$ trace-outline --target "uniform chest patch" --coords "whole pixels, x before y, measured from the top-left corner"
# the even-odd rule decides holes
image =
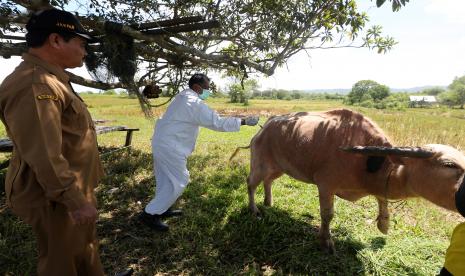
[[[50,100],[57,101],[58,99],[59,98],[55,95],[45,94],[41,94],[43,95],[38,95],[37,98],[39,100]]]

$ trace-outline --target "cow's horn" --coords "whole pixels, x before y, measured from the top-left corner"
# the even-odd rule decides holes
[[[435,153],[431,150],[418,147],[394,147],[372,146],[355,146],[351,147],[341,147],[342,150],[349,152],[375,156],[379,156],[394,155],[402,157],[424,158],[428,158],[432,157]]]

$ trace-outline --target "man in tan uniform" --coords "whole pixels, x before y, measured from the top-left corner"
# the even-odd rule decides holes
[[[38,274],[63,276],[80,275],[104,275],[99,256],[95,228],[97,213],[94,189],[102,176],[103,172],[97,148],[95,127],[85,104],[73,90],[64,69],[82,66],[86,53],[85,46],[91,38],[72,14],[61,10],[51,9],[34,14],[26,25],[27,35],[28,53],[23,54],[23,62],[4,81],[0,87],[0,117],[14,145],[14,149],[7,174],[5,186],[8,204],[16,214],[32,227],[37,239],[39,249],[38,264]]]

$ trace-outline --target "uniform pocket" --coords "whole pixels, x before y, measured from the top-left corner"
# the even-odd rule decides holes
[[[73,100],[71,103],[71,107],[76,114],[78,114],[82,112],[82,107],[81,103],[78,102],[78,100]]]
[[[21,160],[13,156],[11,160],[9,161],[11,162],[9,168],[8,168],[5,180],[5,190],[8,202],[11,207],[11,197],[13,189],[13,186],[21,168]]]
[[[69,127],[73,129],[80,130],[84,130],[89,128],[89,124],[87,116],[87,112],[83,103],[76,99],[71,102],[69,109],[70,109],[67,115],[68,119]]]

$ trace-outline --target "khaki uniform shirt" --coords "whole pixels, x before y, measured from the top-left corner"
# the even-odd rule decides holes
[[[93,191],[103,174],[102,167],[97,147],[95,127],[86,106],[82,100],[72,89],[69,83],[69,78],[65,71],[55,65],[49,64],[30,54],[24,54],[22,63],[4,81],[0,87],[0,117],[6,128],[7,133],[14,145],[13,151],[5,182],[5,187],[8,205],[14,209],[32,208],[55,202],[63,204],[71,211],[78,209],[86,202],[91,202],[95,203]]]

